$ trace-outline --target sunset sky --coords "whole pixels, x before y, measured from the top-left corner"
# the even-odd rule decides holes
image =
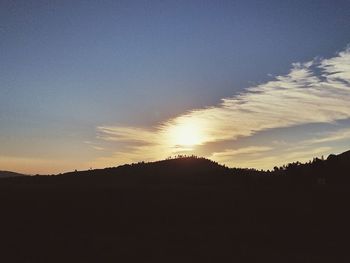
[[[43,174],[115,166],[126,163],[157,160],[180,154],[193,154],[209,158],[232,167],[251,167],[267,169],[293,161],[306,161],[315,157],[350,150],[350,0],[323,0],[282,1],[278,0],[206,1],[81,1],[1,0],[0,5],[0,169],[35,174]]]

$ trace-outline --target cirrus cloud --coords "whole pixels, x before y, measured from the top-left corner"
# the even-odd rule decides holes
[[[261,131],[277,128],[288,127],[313,123],[332,123],[339,120],[350,118],[350,47],[334,57],[327,59],[317,59],[304,63],[295,63],[288,74],[277,77],[273,80],[247,89],[235,96],[223,99],[219,105],[200,109],[196,109],[166,121],[148,129],[137,127],[130,127],[121,125],[111,126],[102,126],[98,127],[99,138],[108,141],[114,141],[120,143],[118,153],[114,153],[114,159],[124,154],[130,156],[130,160],[151,159],[158,159],[174,154],[184,149],[179,148],[171,141],[169,135],[178,127],[190,124],[196,126],[201,132],[201,139],[199,143],[202,147],[210,143],[222,141],[236,140],[241,137],[251,136]],[[225,156],[229,153],[239,154],[239,149],[231,149],[223,148],[221,153],[216,150],[207,156]],[[249,148],[249,153],[254,153],[254,149],[258,151],[269,150],[270,146],[264,148]]]

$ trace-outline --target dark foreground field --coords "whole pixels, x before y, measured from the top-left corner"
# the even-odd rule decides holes
[[[0,180],[0,207],[1,211],[0,224],[1,229],[0,262],[350,262],[349,210],[350,194],[348,184],[319,185],[315,184],[300,186],[292,184],[267,184],[237,183],[232,179],[211,180],[206,177],[202,181],[195,175],[188,175],[177,180],[171,177],[161,180],[156,176],[137,176],[126,179],[126,176],[81,176],[68,175],[53,177],[8,178]]]

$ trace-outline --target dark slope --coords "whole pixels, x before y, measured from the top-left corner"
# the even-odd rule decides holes
[[[322,160],[318,159],[306,164],[291,164],[269,173],[243,169],[229,169],[203,158],[185,158],[122,166],[114,168],[70,173],[59,176],[45,176],[6,178],[0,181],[1,234],[0,239],[0,262],[279,262],[350,262],[348,244],[350,216],[348,210],[350,197],[349,184],[343,183],[349,167],[348,153]],[[323,176],[333,182],[318,186],[317,179]]]
[[[122,165],[117,167],[101,169],[67,173],[63,175],[81,175],[85,176],[102,175],[115,175],[119,174],[130,175],[158,175],[169,176],[174,175],[181,176],[200,175],[198,174],[207,175],[205,174],[212,175],[219,173],[220,174],[228,174],[230,169],[210,160],[204,158],[190,157],[182,157],[184,158],[170,159],[148,163],[142,162],[138,162],[140,163]]]
[[[281,185],[290,184],[303,186],[308,185],[318,184],[320,179],[329,184],[350,184],[350,151],[337,155],[330,155],[326,160],[317,158],[305,164],[299,162],[291,163],[270,171],[264,171],[252,169],[231,168],[221,165],[216,162],[204,158],[192,157],[185,157],[146,163],[144,162],[123,165],[116,167],[94,170],[70,172],[62,175],[65,177],[94,177],[95,183],[113,180],[114,183],[163,183],[167,184],[178,183],[186,183],[211,184],[216,183],[253,184],[272,184]]]
[[[338,157],[343,159],[346,160],[344,159],[349,160],[350,160],[350,150],[348,151],[347,151],[343,153],[338,155]]]
[[[329,161],[335,162],[333,163],[335,164],[341,164],[346,165],[350,163],[350,151],[347,151],[338,155],[331,154],[327,159]]]
[[[298,163],[300,162],[291,163],[274,171],[273,174],[278,175],[283,175],[287,177],[290,181],[298,185],[313,184],[318,183],[322,181],[327,184],[350,184],[350,151],[348,151],[338,155],[331,154],[326,160],[322,159],[316,158],[309,162],[304,164]]]
[[[185,158],[171,159],[146,163],[142,162],[133,164],[129,164],[111,168],[66,173],[61,176],[66,177],[85,177],[79,181],[94,181],[97,183],[111,182],[112,183],[129,183],[133,184],[144,183],[148,184],[161,183],[165,184],[182,183],[197,183],[201,184],[206,183],[212,183],[219,182],[228,178],[229,175],[232,175],[232,170],[215,162],[204,158],[190,157],[183,157]],[[85,178],[90,176],[90,179]]]
[[[27,175],[19,173],[8,171],[0,171],[0,178],[15,177],[21,176],[25,176]]]

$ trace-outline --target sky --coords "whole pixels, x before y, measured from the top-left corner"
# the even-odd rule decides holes
[[[180,154],[203,156],[232,167],[249,167],[267,169],[293,161],[307,161],[313,158],[350,150],[350,0],[286,1],[271,0],[261,1],[103,1],[31,1],[1,0],[0,5],[0,170],[8,170],[32,174],[47,174],[115,166],[126,163],[157,160]]]

